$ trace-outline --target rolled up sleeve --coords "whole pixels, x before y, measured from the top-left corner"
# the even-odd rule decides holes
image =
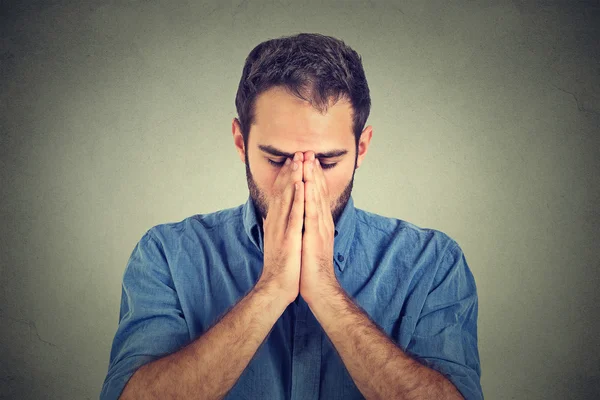
[[[172,279],[169,267],[160,243],[149,230],[143,236],[132,251],[123,276],[119,323],[112,345],[107,375],[103,384],[100,396],[101,400],[118,399],[128,381],[138,368],[150,362],[177,351],[189,342],[189,332]]]
[[[466,400],[484,399],[480,383],[481,372],[477,340],[478,299],[475,282],[464,255],[457,243],[453,242],[445,253],[431,286],[407,349],[409,354],[427,366],[439,372],[454,384]]]

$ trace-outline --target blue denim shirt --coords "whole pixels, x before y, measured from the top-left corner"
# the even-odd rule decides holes
[[[468,400],[482,399],[481,374],[477,340],[478,301],[475,282],[462,251],[456,242],[443,232],[419,227],[402,220],[382,216],[356,208],[351,196],[336,225],[334,244],[334,268],[338,281],[347,293],[403,351],[448,378]],[[146,232],[134,248],[124,271],[119,323],[111,348],[108,371],[100,395],[100,399],[117,399],[130,378],[140,366],[177,351],[201,335],[253,288],[261,274],[263,262],[263,234],[250,196],[244,205],[211,213],[194,215],[181,221],[154,226]],[[225,398],[230,399],[310,399],[347,400],[363,398],[333,345],[302,297],[288,306]]]

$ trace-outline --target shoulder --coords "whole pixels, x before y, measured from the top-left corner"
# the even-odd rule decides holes
[[[400,244],[404,248],[416,249],[433,246],[441,253],[448,251],[453,251],[458,247],[458,243],[446,233],[438,229],[423,227],[405,220],[393,217],[385,216],[371,212],[362,209],[356,208],[357,229],[361,231],[363,235],[374,237],[378,237],[383,240],[387,241],[391,244]]]
[[[162,243],[169,242],[174,239],[192,235],[196,237],[200,236],[209,235],[216,229],[232,227],[235,229],[238,225],[242,226],[242,210],[243,204],[239,206],[223,209],[208,213],[196,214],[187,217],[179,221],[167,222],[155,225],[148,230],[144,236],[148,236]]]

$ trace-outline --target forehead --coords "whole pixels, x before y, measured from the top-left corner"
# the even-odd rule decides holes
[[[352,128],[352,109],[350,103],[342,99],[335,104],[329,106],[326,113],[322,114],[307,102],[287,92],[284,88],[274,87],[261,94],[256,101],[255,119],[250,137],[253,142],[272,145],[284,151],[290,152],[311,150],[315,151],[326,150],[332,148],[349,147],[353,146],[354,140]]]

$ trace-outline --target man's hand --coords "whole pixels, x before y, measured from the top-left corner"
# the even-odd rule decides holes
[[[315,157],[314,152],[310,151],[304,154],[304,233],[302,239],[302,249],[300,283],[300,292],[303,298],[309,303],[311,298],[340,287],[333,268],[334,234],[335,227],[331,211],[329,194],[324,174],[319,162]]]
[[[266,219],[263,219],[264,241],[264,252],[263,269],[257,285],[270,286],[281,292],[289,304],[295,300],[299,292],[301,256],[303,215],[304,211],[304,186],[302,180],[303,169],[302,165],[303,153],[297,151],[293,161],[288,158],[279,172],[274,184],[274,195],[269,207]]]

